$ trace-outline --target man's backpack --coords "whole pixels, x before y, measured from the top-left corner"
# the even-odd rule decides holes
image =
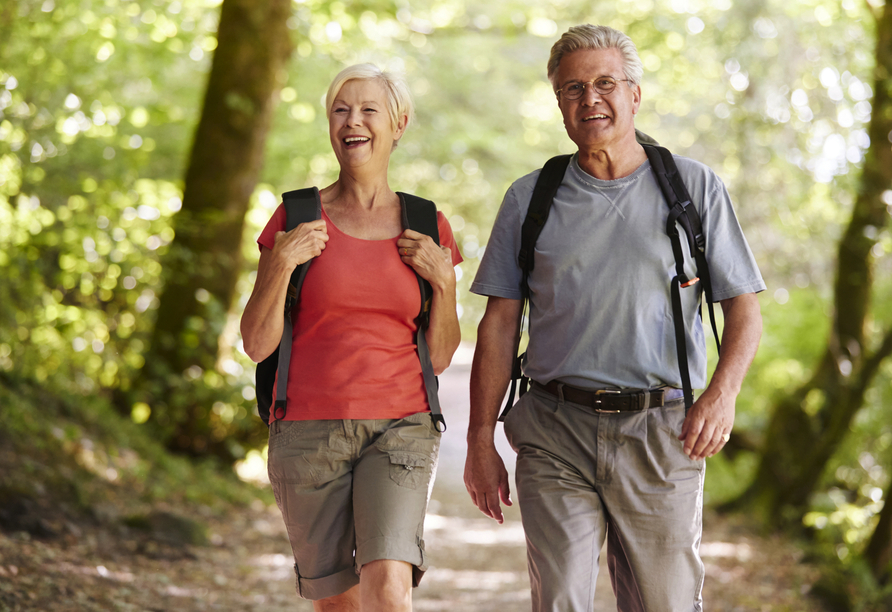
[[[287,410],[287,382],[291,356],[293,327],[292,311],[299,298],[304,279],[313,260],[311,259],[296,268],[292,274],[285,301],[283,334],[278,349],[257,365],[255,379],[258,414],[268,426],[271,412],[277,421],[283,419]],[[438,383],[433,371],[424,331],[429,326],[432,289],[429,283],[416,274],[421,295],[421,311],[418,317],[418,329],[415,339],[432,419],[438,431],[445,431],[445,421],[440,410],[437,391]],[[430,236],[439,244],[436,206],[433,202],[410,194],[399,193],[402,211],[402,226]],[[286,213],[286,231],[290,231],[303,223],[321,218],[321,202],[318,189],[313,187],[283,193],[282,197]],[[277,392],[273,398],[274,385]],[[275,385],[277,373],[279,383]]]
[[[700,217],[682,180],[670,151],[660,146],[650,137],[636,130],[636,137],[645,150],[670,211],[667,221],[666,231],[670,238],[676,262],[676,274],[671,283],[671,296],[677,354],[684,395],[686,411],[693,405],[693,393],[690,377],[680,291],[701,281],[717,349],[721,350],[715,319],[709,270],[705,255],[706,241]],[[547,161],[539,175],[521,231],[521,245],[518,259],[522,272],[523,313],[529,306],[529,277],[534,267],[534,250],[536,242],[548,218],[555,194],[560,186],[572,155],[561,155]],[[509,395],[500,419],[502,420],[513,405],[516,393],[523,396],[528,387],[529,379],[522,374],[522,365],[526,353],[518,354],[524,316],[522,316],[517,338]],[[684,270],[684,254],[680,240],[679,225],[683,229],[689,245],[689,251],[694,257],[698,276],[689,279]]]

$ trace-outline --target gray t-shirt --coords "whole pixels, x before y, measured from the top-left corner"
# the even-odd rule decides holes
[[[669,281],[675,276],[675,261],[666,228],[669,209],[648,161],[628,176],[612,181],[599,180],[582,171],[574,155],[559,188],[547,222],[535,246],[535,267],[530,277],[530,339],[524,371],[531,379],[544,383],[556,379],[579,388],[651,388],[663,385],[681,387],[674,333]],[[703,222],[714,301],[764,290],[765,285],[738,222],[726,187],[710,168],[691,159],[675,156],[677,166]],[[483,295],[521,300],[522,273],[517,262],[521,239],[521,230],[539,170],[517,180],[505,195],[471,291]],[[704,334],[699,309],[701,282],[681,290],[692,387],[706,387],[706,358]],[[694,266],[682,232],[688,276],[694,277]]]

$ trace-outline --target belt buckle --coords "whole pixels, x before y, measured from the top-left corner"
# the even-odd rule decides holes
[[[622,393],[620,390],[606,389],[599,389],[593,392],[596,396],[605,395],[618,395]],[[603,409],[593,406],[593,410],[598,413],[613,414],[620,413],[622,410],[607,410]],[[599,399],[595,399],[594,402],[595,404],[599,404],[603,401]]]

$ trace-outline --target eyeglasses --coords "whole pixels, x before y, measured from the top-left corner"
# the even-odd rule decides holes
[[[609,76],[602,76],[585,82],[570,82],[560,89],[556,90],[555,94],[562,97],[566,100],[577,100],[583,96],[587,85],[590,85],[599,95],[606,95],[611,93],[616,87],[618,82],[622,81],[631,82],[629,79],[615,79]]]

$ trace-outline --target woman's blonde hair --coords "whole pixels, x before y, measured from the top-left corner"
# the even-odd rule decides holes
[[[619,50],[623,59],[623,68],[625,76],[629,81],[628,86],[634,87],[639,85],[643,74],[643,66],[634,43],[626,34],[607,26],[586,24],[572,27],[553,45],[547,66],[547,75],[553,86],[557,87],[555,80],[559,65],[563,56],[578,50],[587,49],[608,49],[615,48]]]
[[[407,117],[406,129],[414,116],[414,105],[407,85],[402,77],[390,72],[384,71],[372,64],[357,64],[344,69],[333,79],[326,96],[326,115],[330,117],[334,101],[342,88],[348,82],[354,80],[377,80],[383,85],[387,95],[387,105],[393,129],[397,129],[402,115]]]

